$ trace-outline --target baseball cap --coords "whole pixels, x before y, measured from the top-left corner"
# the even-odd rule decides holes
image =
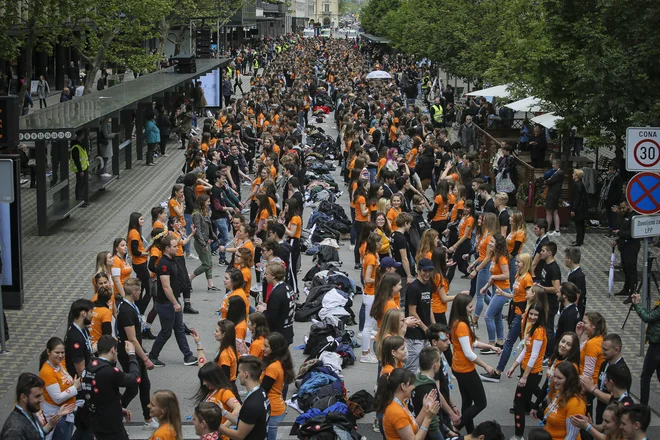
[[[403,265],[392,258],[390,257],[384,257],[380,262],[380,266],[387,269],[388,268],[399,268]]]
[[[424,271],[430,271],[435,269],[435,267],[430,259],[426,258],[422,258],[418,263],[418,269]]]

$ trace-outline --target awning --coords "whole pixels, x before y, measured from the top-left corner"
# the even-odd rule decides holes
[[[474,91],[467,93],[467,96],[473,96],[494,97],[507,98],[511,96],[508,90],[509,85],[501,85],[499,86],[495,86],[480,90]]]
[[[554,128],[557,121],[563,119],[563,117],[559,116],[552,112],[550,113],[546,113],[535,117],[531,119],[531,121],[547,128]]]
[[[528,112],[537,112],[541,111],[541,100],[535,97],[531,96],[505,105],[505,107],[509,108],[515,111]]]
[[[364,38],[373,43],[384,44],[389,44],[390,42],[387,38],[375,36],[371,34],[364,33],[360,34],[362,38]]]

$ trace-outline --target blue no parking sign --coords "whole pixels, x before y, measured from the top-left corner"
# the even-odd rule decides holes
[[[652,214],[660,212],[660,175],[649,172],[643,172],[635,175],[628,183],[626,190],[626,196],[629,204],[635,211],[641,214]]]

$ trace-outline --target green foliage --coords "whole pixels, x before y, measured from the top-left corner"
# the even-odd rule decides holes
[[[385,19],[389,11],[396,11],[402,3],[400,0],[371,0],[364,8],[361,15],[361,24],[365,32],[376,35],[384,35],[387,33],[388,23]]]

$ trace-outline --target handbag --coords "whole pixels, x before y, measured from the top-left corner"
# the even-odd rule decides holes
[[[496,177],[496,191],[499,192],[511,193],[515,191],[515,186],[510,177],[511,176],[504,177],[504,171],[500,171]]]

